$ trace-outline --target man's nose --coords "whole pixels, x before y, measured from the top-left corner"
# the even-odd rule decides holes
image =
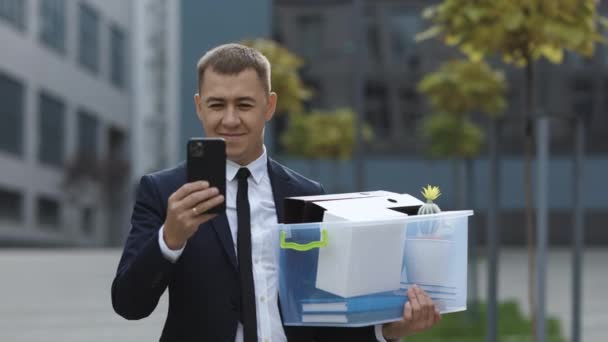
[[[228,106],[226,111],[222,119],[222,125],[232,127],[237,126],[240,124],[240,120],[238,112],[234,106]]]

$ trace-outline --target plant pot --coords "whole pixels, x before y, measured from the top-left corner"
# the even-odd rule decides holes
[[[437,286],[444,286],[449,280],[449,259],[452,251],[453,242],[449,240],[428,238],[417,238],[411,239],[405,239],[404,264],[405,269],[401,276],[405,275],[406,279],[401,279],[405,282],[411,284]]]

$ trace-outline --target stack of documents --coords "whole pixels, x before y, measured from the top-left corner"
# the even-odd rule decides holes
[[[347,323],[357,321],[364,316],[366,319],[380,322],[394,319],[394,317],[402,315],[404,303],[408,300],[404,291],[393,291],[379,294],[347,298],[311,298],[302,300],[302,322],[307,323]]]

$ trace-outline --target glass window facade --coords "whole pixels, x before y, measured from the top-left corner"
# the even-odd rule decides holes
[[[61,52],[65,52],[66,32],[66,4],[65,0],[41,0],[39,5],[40,17],[40,31],[39,33],[40,41],[49,47]]]
[[[0,189],[0,221],[17,222],[21,222],[23,219],[23,196],[20,192],[7,189]]]
[[[39,96],[39,137],[38,160],[43,164],[60,167],[63,166],[64,161],[65,131],[65,116],[66,106],[62,100],[45,92],[41,92]]]
[[[127,63],[126,54],[126,35],[120,28],[113,26],[110,31],[110,43],[111,47],[110,52],[110,61],[111,65],[110,74],[110,81],[116,86],[120,88],[124,88],[126,84],[126,61]]]
[[[321,51],[321,46],[323,31],[323,20],[320,14],[308,14],[306,15],[297,16],[297,24],[300,34],[301,50],[304,57],[309,60],[317,58]]]
[[[46,197],[39,197],[37,201],[37,214],[38,224],[46,228],[59,229],[61,224],[61,207],[59,201]]]
[[[23,155],[23,127],[24,105],[24,86],[20,81],[0,72],[0,118],[2,118],[2,123],[0,126],[0,151],[6,152],[18,156]]]
[[[26,29],[25,18],[26,6],[28,2],[27,0],[0,0],[0,19],[10,24],[14,27],[22,31]]]
[[[96,159],[98,155],[97,151],[98,149],[98,143],[99,125],[98,121],[93,114],[84,110],[80,110],[78,113],[78,143],[77,147],[80,154],[86,156],[86,158]]]
[[[82,66],[96,74],[99,70],[99,57],[100,43],[99,32],[100,20],[97,11],[85,4],[80,4],[79,9],[79,61]]]

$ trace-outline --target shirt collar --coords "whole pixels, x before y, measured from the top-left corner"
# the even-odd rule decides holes
[[[263,153],[255,160],[246,166],[242,166],[230,160],[227,160],[226,165],[226,179],[231,182],[236,176],[236,174],[241,167],[247,167],[251,173],[252,177],[256,184],[260,183],[265,173],[267,166],[267,154],[265,146],[263,146]]]

